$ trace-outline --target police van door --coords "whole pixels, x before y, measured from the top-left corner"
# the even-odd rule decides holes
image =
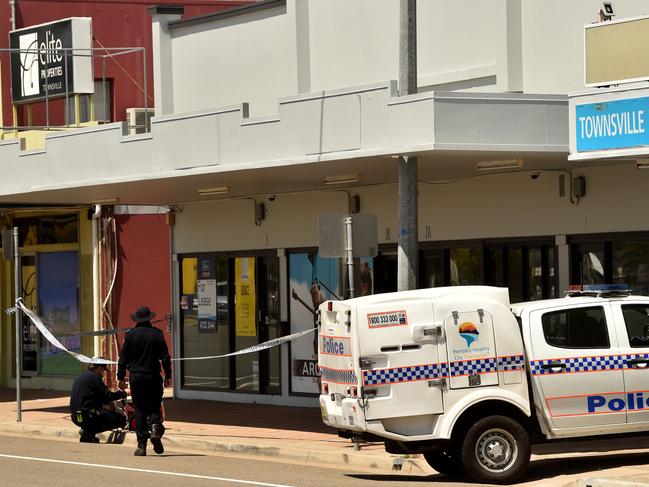
[[[454,311],[444,320],[447,339],[449,384],[451,389],[464,388],[482,386],[498,385],[497,355],[493,329],[493,321],[491,315],[482,309],[472,311]]]
[[[649,423],[649,303],[645,300],[634,302],[629,298],[625,298],[622,302],[611,302],[613,314],[615,318],[616,329],[620,344],[620,355],[625,364],[623,373],[626,396],[627,422],[632,423]]]
[[[396,417],[438,414],[443,413],[442,389],[445,364],[440,362],[439,348],[442,338],[434,324],[433,306],[430,299],[397,300],[393,303],[376,303],[359,306],[357,315],[363,394],[366,399],[365,415],[367,420]]]
[[[608,323],[612,323],[610,307],[604,304],[549,310],[538,310],[530,312],[531,353],[530,361],[532,381],[537,393],[541,395],[541,403],[551,428],[557,430],[573,428],[598,427],[626,422],[624,399],[623,367],[619,359],[616,334],[611,333]]]

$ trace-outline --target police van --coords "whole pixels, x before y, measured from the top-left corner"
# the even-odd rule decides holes
[[[318,311],[321,394],[319,399],[324,422],[348,437],[382,440],[390,453],[422,453],[432,468],[443,474],[464,473],[477,482],[510,483],[521,477],[530,461],[530,444],[572,438],[649,431],[649,297],[634,296],[616,286],[585,289],[567,294],[565,298],[510,304],[507,288],[480,286],[458,286],[382,294],[322,303]]]

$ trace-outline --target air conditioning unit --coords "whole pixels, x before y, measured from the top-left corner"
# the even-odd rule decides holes
[[[154,108],[126,108],[126,117],[128,125],[128,131],[129,135],[145,133],[150,132],[151,117],[154,117]]]

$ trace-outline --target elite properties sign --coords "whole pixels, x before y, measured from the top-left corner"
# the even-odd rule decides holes
[[[14,104],[24,103],[74,94],[94,93],[92,50],[92,27],[91,18],[69,18],[54,22],[10,31],[12,97]]]

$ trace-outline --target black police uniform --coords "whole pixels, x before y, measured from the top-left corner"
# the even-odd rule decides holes
[[[104,383],[101,376],[91,370],[87,370],[76,378],[73,384],[70,400],[71,420],[82,429],[81,441],[96,442],[95,434],[114,429],[124,427],[126,423],[125,415],[105,409],[103,406],[115,400],[127,397],[124,391],[111,392]]]
[[[139,446],[146,445],[149,434],[149,427],[155,424],[162,425],[162,419],[160,414],[163,391],[163,380],[160,374],[161,362],[166,378],[171,378],[171,365],[167,346],[162,332],[151,325],[150,321],[143,321],[136,324],[136,326],[127,332],[118,363],[118,380],[124,380],[127,368],[129,372],[129,380],[132,399],[135,407],[136,431]]]

